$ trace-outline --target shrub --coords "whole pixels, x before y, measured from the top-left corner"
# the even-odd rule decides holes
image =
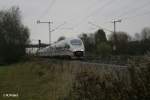
[[[110,45],[108,43],[104,42],[100,43],[98,46],[97,44],[97,49],[95,50],[97,50],[96,54],[101,55],[99,56],[105,57],[111,54],[112,49]]]
[[[74,84],[68,100],[150,100],[150,58],[146,57],[143,58],[145,59],[138,59],[138,63],[136,59],[131,61],[130,60],[129,67],[127,68],[126,79],[117,72],[114,74],[111,72],[104,72],[107,73],[102,76],[93,72],[93,73],[87,71],[83,72],[80,72],[80,73],[76,75],[76,80]]]

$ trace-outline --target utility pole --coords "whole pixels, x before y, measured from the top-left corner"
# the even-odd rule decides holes
[[[115,20],[112,22],[114,25],[114,35],[116,32],[116,24],[117,22],[121,22],[122,20],[120,18],[119,20]]]
[[[49,45],[51,45],[51,24],[54,23],[50,21],[44,22],[40,22],[42,21],[38,20],[37,23],[38,24],[44,23],[42,24],[48,24],[49,30]]]
[[[114,24],[114,42],[113,49],[114,51],[118,48],[116,48],[117,40],[116,29],[116,25],[117,21],[118,23],[122,21],[120,18],[119,20],[115,20],[111,22]]]

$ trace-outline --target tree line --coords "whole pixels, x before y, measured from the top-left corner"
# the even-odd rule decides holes
[[[85,33],[84,33],[79,36],[83,41],[84,42],[86,55],[102,56],[103,57],[111,55],[143,55],[150,51],[150,28],[145,28],[140,32],[142,33],[136,33],[134,37],[130,36],[128,33],[124,32],[120,32],[112,33],[107,37],[106,38],[106,33],[101,29],[100,29],[94,33],[89,34]]]
[[[7,10],[1,10],[0,13],[0,63],[10,63],[20,60],[25,54],[25,46],[29,41],[29,29],[25,26],[22,24],[20,11],[18,7],[13,7]]]

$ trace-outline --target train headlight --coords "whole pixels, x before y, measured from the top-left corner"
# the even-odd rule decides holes
[[[80,49],[80,51],[85,51],[82,49]]]
[[[74,51],[85,51],[82,49],[74,49]]]

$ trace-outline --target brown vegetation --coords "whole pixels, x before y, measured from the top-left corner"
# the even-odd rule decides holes
[[[71,61],[47,59],[35,59],[31,61],[11,65],[3,67],[0,67],[0,100],[12,99],[14,98],[5,98],[1,95],[4,93],[18,93],[19,97],[13,99],[16,100],[54,100],[150,100],[150,94],[150,58],[148,57],[136,58],[129,61],[129,67],[117,67],[114,65],[105,65],[103,66],[95,64],[91,64],[83,63],[79,61]]]

